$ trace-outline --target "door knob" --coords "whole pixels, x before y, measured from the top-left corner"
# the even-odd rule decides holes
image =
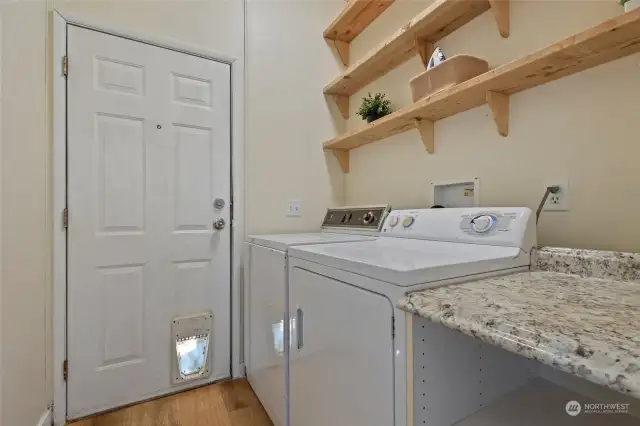
[[[223,230],[226,224],[225,220],[222,218],[218,218],[213,222],[213,227],[217,230]]]

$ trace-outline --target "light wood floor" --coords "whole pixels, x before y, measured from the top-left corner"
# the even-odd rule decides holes
[[[150,401],[115,411],[99,415],[71,423],[72,426],[273,426],[265,411],[246,380],[235,380],[212,385]]]

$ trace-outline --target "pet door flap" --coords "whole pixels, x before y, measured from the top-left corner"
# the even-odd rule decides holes
[[[204,378],[210,376],[211,372],[211,342],[213,341],[212,330],[213,314],[209,312],[194,315],[174,318],[172,322],[172,360],[172,383],[177,384],[187,381]]]

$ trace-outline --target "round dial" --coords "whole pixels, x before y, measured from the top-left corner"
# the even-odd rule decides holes
[[[391,216],[389,219],[389,224],[391,227],[395,227],[399,222],[399,218],[396,216]]]
[[[373,212],[367,212],[363,217],[363,222],[366,224],[370,224],[374,222],[376,218]]]
[[[475,218],[471,221],[471,227],[475,232],[480,233],[484,233],[490,231],[493,227],[495,223],[495,218],[491,216],[487,215],[483,215]]]
[[[415,221],[415,217],[411,216],[406,216],[403,221],[403,223],[402,221],[403,227],[407,228],[411,226]]]

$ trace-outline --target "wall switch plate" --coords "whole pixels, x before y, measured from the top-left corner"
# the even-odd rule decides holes
[[[557,193],[550,193],[545,203],[543,210],[546,211],[569,211],[569,189],[570,191],[569,182],[567,179],[557,179],[551,181],[546,185],[544,189],[548,186],[560,186],[560,191]]]
[[[286,215],[289,217],[300,217],[301,215],[301,201],[297,199],[293,199],[291,200],[287,200],[286,203]]]

